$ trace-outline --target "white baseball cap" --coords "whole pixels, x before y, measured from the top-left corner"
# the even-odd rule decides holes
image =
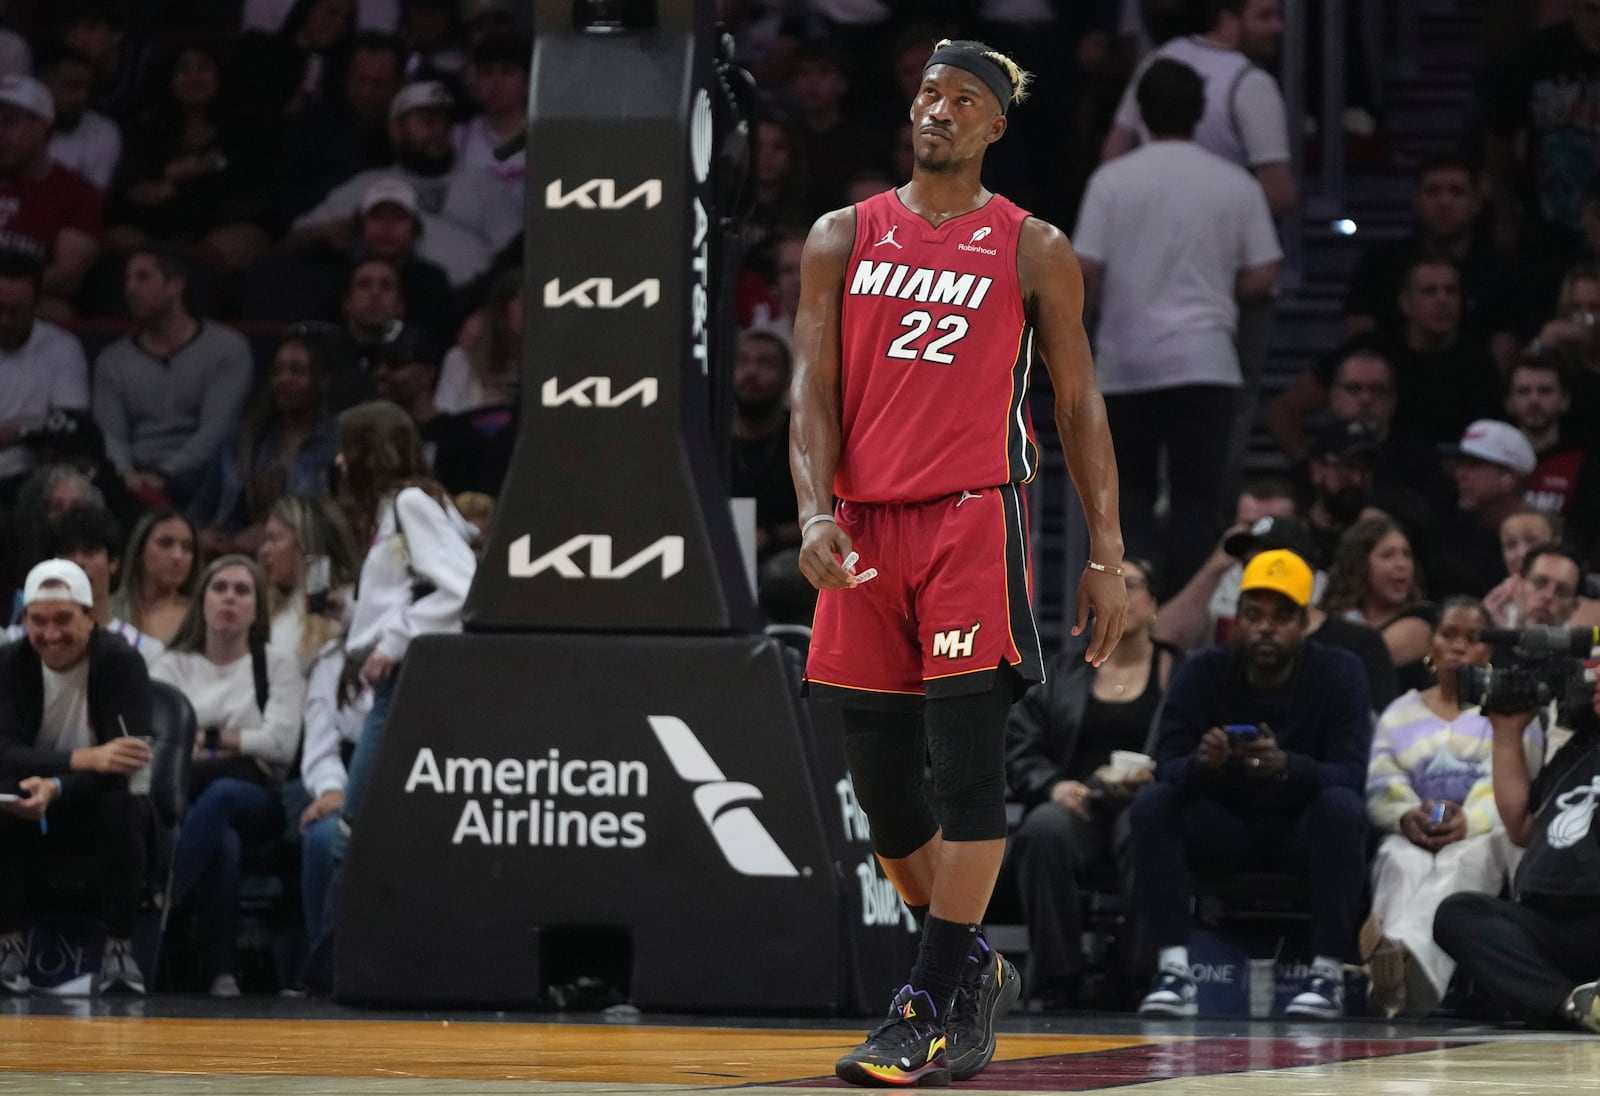
[[[11,105],[50,122],[55,119],[55,107],[51,93],[40,81],[24,75],[12,74],[0,78],[0,102]]]
[[[1464,457],[1504,466],[1524,475],[1532,473],[1538,462],[1531,444],[1522,432],[1512,425],[1499,420],[1481,419],[1471,423],[1464,432],[1459,443],[1438,445],[1439,452],[1448,457]]]
[[[94,609],[94,599],[89,579],[81,567],[73,561],[56,558],[40,562],[30,570],[25,580],[23,602],[24,607],[43,600],[71,600],[88,609]],[[65,591],[60,590],[58,586],[66,586]]]
[[[396,204],[412,215],[417,215],[419,208],[416,188],[407,180],[393,176],[387,176],[376,179],[365,189],[359,210],[364,214],[383,204]]]
[[[392,101],[389,110],[389,119],[392,123],[410,111],[432,108],[448,110],[454,107],[454,100],[446,85],[437,81],[423,81],[407,85],[398,92]]]

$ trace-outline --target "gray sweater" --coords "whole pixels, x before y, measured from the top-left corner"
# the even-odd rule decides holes
[[[120,473],[135,469],[154,472],[169,479],[194,477],[238,422],[253,382],[252,356],[247,341],[231,328],[212,322],[201,322],[195,337],[164,361],[141,349],[134,336],[127,336],[106,347],[95,361],[92,413],[105,435],[107,454]]]

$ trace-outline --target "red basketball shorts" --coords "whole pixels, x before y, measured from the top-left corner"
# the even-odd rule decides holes
[[[820,592],[806,671],[809,694],[863,707],[897,708],[920,702],[924,696],[958,695],[989,690],[1000,664],[1011,663],[1025,682],[1042,681],[1042,651],[1031,609],[1026,505],[1016,485],[1009,484],[918,503],[839,503],[834,516],[859,555],[857,573],[876,567],[877,577],[854,588]]]

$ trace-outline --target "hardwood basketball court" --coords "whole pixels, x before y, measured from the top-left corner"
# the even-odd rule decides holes
[[[229,1002],[173,997],[156,999],[16,999],[0,1003],[0,1091],[37,1093],[242,1094],[540,1093],[545,1096],[726,1091],[769,1093],[796,1088],[847,1089],[830,1075],[833,1058],[861,1037],[861,1025],[811,1019],[729,1020],[705,1024],[667,1016],[607,1021],[599,1016],[391,1013],[350,1010],[313,1001],[262,999]],[[1151,1093],[1336,1094],[1441,1094],[1594,1093],[1600,1070],[1600,1040],[1580,1035],[1511,1032],[1485,1028],[1351,1022],[1333,1025],[1214,1021],[1146,1025],[1126,1015],[1020,1016],[1008,1020],[996,1060],[983,1075],[952,1090],[980,1093],[1075,1092],[1134,1086]]]

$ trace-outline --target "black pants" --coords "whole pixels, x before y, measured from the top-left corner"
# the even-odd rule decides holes
[[[1087,820],[1057,803],[1048,801],[1031,809],[1011,838],[1009,851],[1028,929],[1028,987],[1036,995],[1042,994],[1049,984],[1080,975],[1083,961],[1081,938],[1083,927],[1082,886],[1092,870],[1114,862],[1126,854],[1128,811],[1095,810]]]
[[[123,781],[107,781],[71,799],[54,801],[47,814],[48,833],[41,833],[39,825],[0,812],[0,917],[0,933],[22,930],[28,917],[27,887],[42,880],[47,862],[60,857],[92,857],[96,865],[95,880],[107,936],[124,939],[131,936],[144,870],[145,811],[142,803],[129,794]]]
[[[1568,995],[1576,985],[1600,979],[1600,911],[1592,903],[1542,904],[1531,898],[1532,906],[1486,895],[1461,893],[1445,899],[1434,916],[1434,939],[1494,1000],[1506,1006],[1530,1024],[1540,1026],[1566,1026],[1562,1012]]]
[[[1220,492],[1229,460],[1234,412],[1239,398],[1237,388],[1214,385],[1192,385],[1139,393],[1104,397],[1116,453],[1121,492],[1121,518],[1128,556],[1153,558],[1164,564],[1167,592],[1179,590],[1213,550],[1222,528]],[[1165,451],[1169,506],[1165,536],[1158,531],[1154,513],[1160,486],[1160,457]]]
[[[1246,870],[1286,871],[1307,879],[1311,909],[1311,943],[1315,954],[1351,962],[1359,962],[1357,938],[1366,876],[1366,811],[1360,795],[1348,788],[1323,788],[1296,814],[1240,815],[1219,799],[1170,784],[1153,784],[1142,791],[1131,806],[1135,908],[1143,919],[1149,945],[1156,949],[1187,944],[1196,868],[1211,876]]]

